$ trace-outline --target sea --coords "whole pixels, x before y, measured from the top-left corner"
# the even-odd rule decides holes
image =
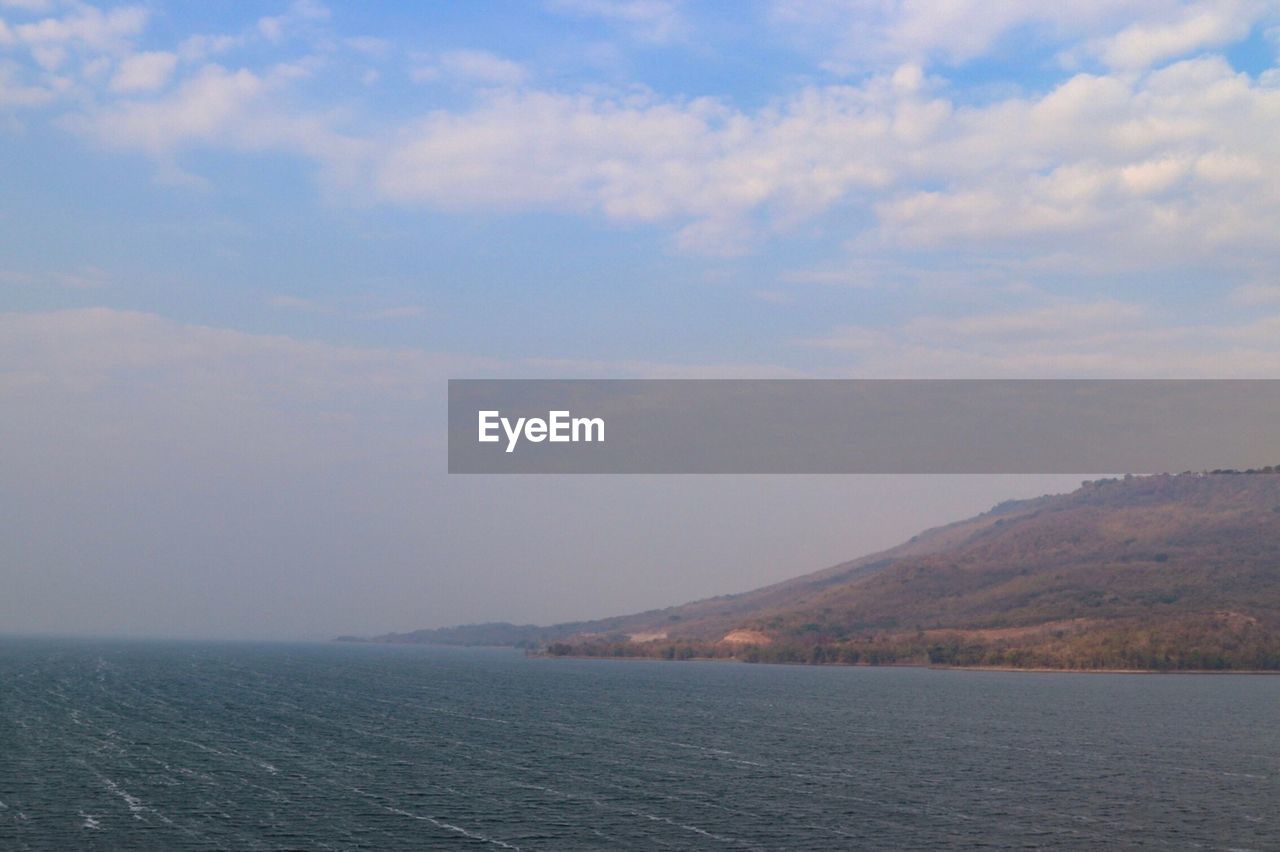
[[[512,650],[324,643],[274,644],[0,638],[0,850],[371,849],[651,850],[658,849],[1280,849],[1280,676],[1081,674],[532,658]]]

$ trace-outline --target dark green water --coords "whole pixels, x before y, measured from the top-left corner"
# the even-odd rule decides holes
[[[776,849],[1061,847],[1280,849],[1280,677],[1071,675],[526,659],[514,652],[373,646],[146,643],[0,639],[0,849],[512,848],[531,849]]]

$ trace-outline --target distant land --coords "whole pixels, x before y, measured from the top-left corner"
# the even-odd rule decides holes
[[[1073,493],[1006,502],[976,517],[927,531],[894,548],[753,591],[624,616],[543,627],[502,623],[468,625],[346,641],[516,646],[552,655],[681,659],[720,658],[746,661],[824,664],[984,666],[1088,670],[1280,670],[1280,467],[1259,470],[1128,477],[1087,482]]]

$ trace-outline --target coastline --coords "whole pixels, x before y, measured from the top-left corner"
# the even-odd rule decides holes
[[[732,657],[693,657],[681,659],[641,656],[609,656],[526,652],[524,656],[530,659],[549,659],[650,662],[661,663],[724,663],[751,666],[783,666],[801,668],[879,669],[900,668],[926,669],[944,671],[1060,674],[1200,675],[1254,675],[1273,676],[1280,675],[1280,669],[1201,669],[1073,668],[999,666],[953,666],[924,663],[887,663],[878,665],[838,663],[813,664],[790,662],[749,662]],[[473,647],[469,646],[432,646],[437,647]]]
[[[1145,669],[1123,668],[1103,668],[1081,669],[1041,667],[981,666],[947,666],[929,665],[924,667],[934,669],[956,671],[974,671],[1060,674],[1064,673],[1081,674],[1120,674],[1155,675],[1280,675],[1280,670],[1272,669]]]

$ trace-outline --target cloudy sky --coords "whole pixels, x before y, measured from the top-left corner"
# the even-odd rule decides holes
[[[448,478],[443,471],[443,394],[447,377],[1280,377],[1280,3],[1269,0],[1024,2],[563,0],[417,5],[383,3],[100,4],[45,0],[0,0],[0,607],[0,630],[313,637],[493,619],[546,621],[609,614],[749,587],[853,556],[1008,497],[1067,487],[1069,480],[1033,478]]]

